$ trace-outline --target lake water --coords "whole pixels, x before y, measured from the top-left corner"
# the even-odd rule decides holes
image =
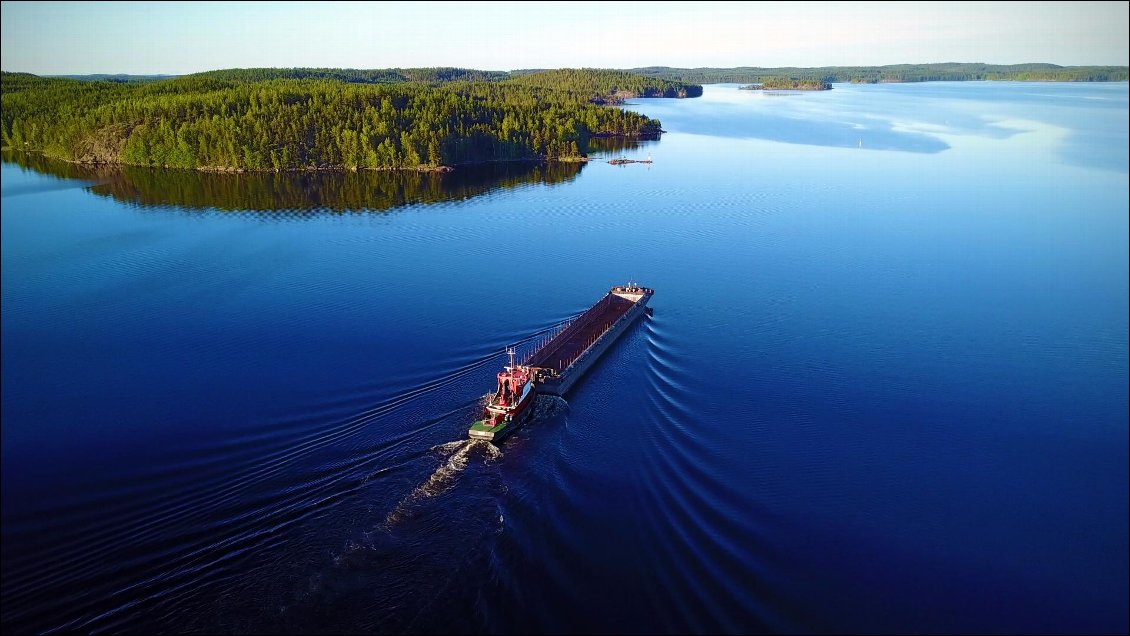
[[[828,92],[780,95],[715,84],[694,100],[640,99],[630,106],[663,121],[662,140],[604,151],[655,163],[490,168],[443,175],[227,176],[141,170],[91,173],[25,156],[8,156],[2,168],[2,620],[4,632],[579,632],[1126,633],[1128,626],[1128,84],[968,83],[837,86]],[[521,350],[628,279],[655,288],[654,315],[637,323],[565,399],[540,398],[536,420],[499,446],[467,443],[466,431],[512,344]]]

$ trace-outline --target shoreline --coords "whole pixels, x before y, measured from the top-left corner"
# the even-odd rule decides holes
[[[442,174],[456,172],[458,168],[511,163],[517,164],[586,163],[595,159],[589,156],[573,157],[557,157],[494,159],[464,162],[450,165],[423,165],[412,167],[376,167],[311,166],[288,168],[250,168],[203,166],[191,168],[162,165],[148,165],[117,162],[99,162],[70,160],[46,154],[42,151],[21,149],[6,146],[0,147],[1,151],[37,154],[50,160],[91,169],[109,169],[136,168],[158,170],[192,171],[213,174],[272,174],[386,172],[408,172]]]

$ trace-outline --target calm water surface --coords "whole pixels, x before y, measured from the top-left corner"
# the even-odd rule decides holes
[[[706,632],[1125,633],[1128,628],[1128,84],[931,83],[866,86],[837,85],[833,92],[775,95],[716,85],[695,100],[639,100],[631,107],[661,119],[667,132],[660,141],[603,153],[655,159],[653,164],[497,168],[444,175],[223,176],[141,170],[88,173],[26,157],[11,157],[2,167],[2,620],[4,632]],[[498,447],[462,441],[508,345],[522,349],[629,278],[655,288],[654,316],[634,326],[565,400],[541,398],[536,421]]]

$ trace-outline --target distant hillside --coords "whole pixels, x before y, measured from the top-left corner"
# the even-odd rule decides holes
[[[120,74],[90,74],[86,75],[62,75],[44,76],[85,81],[133,82],[141,82],[154,81],[173,78],[178,76],[167,74],[141,75]]]
[[[385,84],[418,83],[433,85],[464,82],[509,82],[518,85],[568,92],[598,104],[622,102],[627,97],[695,97],[701,95],[701,86],[613,70],[591,69],[559,69],[531,72],[486,71],[448,67],[434,68],[339,69],[323,68],[257,68],[216,70],[187,76],[234,82],[258,82],[278,79],[315,80],[326,80],[365,84]]]
[[[348,83],[375,84],[409,83],[414,82],[430,84],[465,81],[497,81],[509,78],[509,73],[502,71],[486,71],[449,67],[430,68],[339,69],[329,68],[244,68],[219,70],[193,74],[195,76],[237,82],[255,82],[276,79],[311,79],[340,81]]]

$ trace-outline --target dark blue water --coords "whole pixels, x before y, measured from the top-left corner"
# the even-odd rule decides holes
[[[831,92],[777,95],[709,85],[700,100],[639,100],[633,107],[663,120],[663,140],[604,154],[654,158],[653,164],[499,168],[453,175],[218,176],[136,170],[89,173],[23,156],[2,167],[2,620],[4,632],[582,632],[1125,633],[1128,628],[1128,84],[935,83],[837,87]],[[654,316],[637,323],[565,400],[541,399],[538,419],[497,448],[461,441],[510,344],[523,348],[630,278],[654,288]]]

